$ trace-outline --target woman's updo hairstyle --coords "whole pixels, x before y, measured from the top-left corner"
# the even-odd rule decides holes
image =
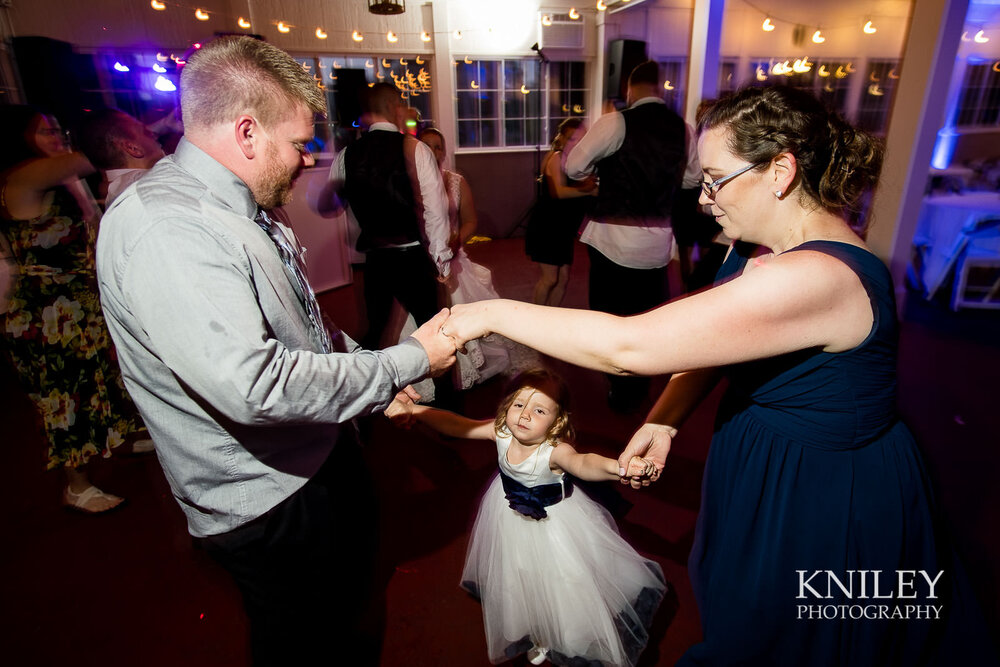
[[[863,195],[877,184],[884,152],[882,141],[865,132],[853,128],[836,113],[828,109],[814,96],[804,91],[783,86],[746,88],[720,100],[706,110],[699,123],[699,133],[724,125],[729,133],[728,147],[731,153],[751,163],[767,162],[785,151],[795,156],[803,193],[829,211],[850,218],[859,211]]]

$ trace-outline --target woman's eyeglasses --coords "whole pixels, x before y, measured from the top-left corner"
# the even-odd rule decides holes
[[[701,182],[701,188],[706,197],[714,200],[720,187],[727,182],[750,170],[767,163],[765,162],[758,162],[760,163],[751,164],[736,171],[720,178],[710,183]]]

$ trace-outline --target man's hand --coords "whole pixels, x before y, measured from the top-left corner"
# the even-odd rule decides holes
[[[482,325],[485,317],[485,311],[489,303],[489,300],[475,302],[468,304],[456,304],[451,310],[451,315],[445,324],[444,329],[447,335],[453,338],[457,346],[462,349],[467,342],[485,336],[491,332]]]
[[[663,469],[672,443],[672,439],[678,431],[672,427],[658,424],[646,423],[641,426],[632,437],[618,459],[619,467],[619,472],[622,484],[629,484],[636,489],[645,486],[658,479]],[[630,467],[633,457],[640,457],[649,460],[655,469],[647,475],[630,475]]]
[[[452,338],[442,333],[441,329],[450,314],[447,308],[442,310],[430,320],[419,327],[412,335],[423,347],[428,357],[430,364],[429,375],[434,376],[440,375],[455,363],[456,344]]]

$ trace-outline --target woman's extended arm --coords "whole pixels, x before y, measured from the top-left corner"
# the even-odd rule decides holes
[[[455,306],[444,330],[460,344],[493,331],[554,357],[583,367],[623,375],[656,375],[726,365],[814,347],[833,353],[857,346],[869,334],[873,319],[870,301],[856,274],[839,260],[819,252],[803,250],[775,257],[728,283],[670,303],[638,316],[620,317],[593,311],[554,308],[507,300],[484,301]]]
[[[10,170],[7,174],[4,185],[4,202],[7,213],[12,219],[28,219],[36,217],[42,213],[44,193],[67,180],[87,175],[93,172],[94,168],[89,161],[82,153],[73,152],[49,157],[40,158],[21,163]]]
[[[561,162],[557,153],[550,152],[546,158],[544,170],[551,197],[562,199],[579,197],[591,195],[594,191],[593,180],[589,177],[583,186],[576,186],[566,185],[566,178],[562,171]]]

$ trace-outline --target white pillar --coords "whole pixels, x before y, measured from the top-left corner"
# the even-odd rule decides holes
[[[903,282],[910,257],[910,248],[922,202],[937,134],[945,119],[947,94],[955,63],[969,0],[916,0],[908,33],[902,69],[890,119],[886,155],[881,181],[872,209],[872,225],[869,231],[868,244],[889,266],[898,295],[904,294]]]
[[[694,124],[697,108],[703,98],[717,98],[722,25],[725,0],[695,0],[691,32],[689,64],[687,82],[687,93],[684,116],[688,123]]]
[[[448,19],[448,0],[435,0],[431,5],[434,54],[432,72],[432,106],[435,125],[446,137],[447,155],[446,163],[454,169],[454,152],[458,142],[455,106],[455,81],[451,43],[451,37]]]

